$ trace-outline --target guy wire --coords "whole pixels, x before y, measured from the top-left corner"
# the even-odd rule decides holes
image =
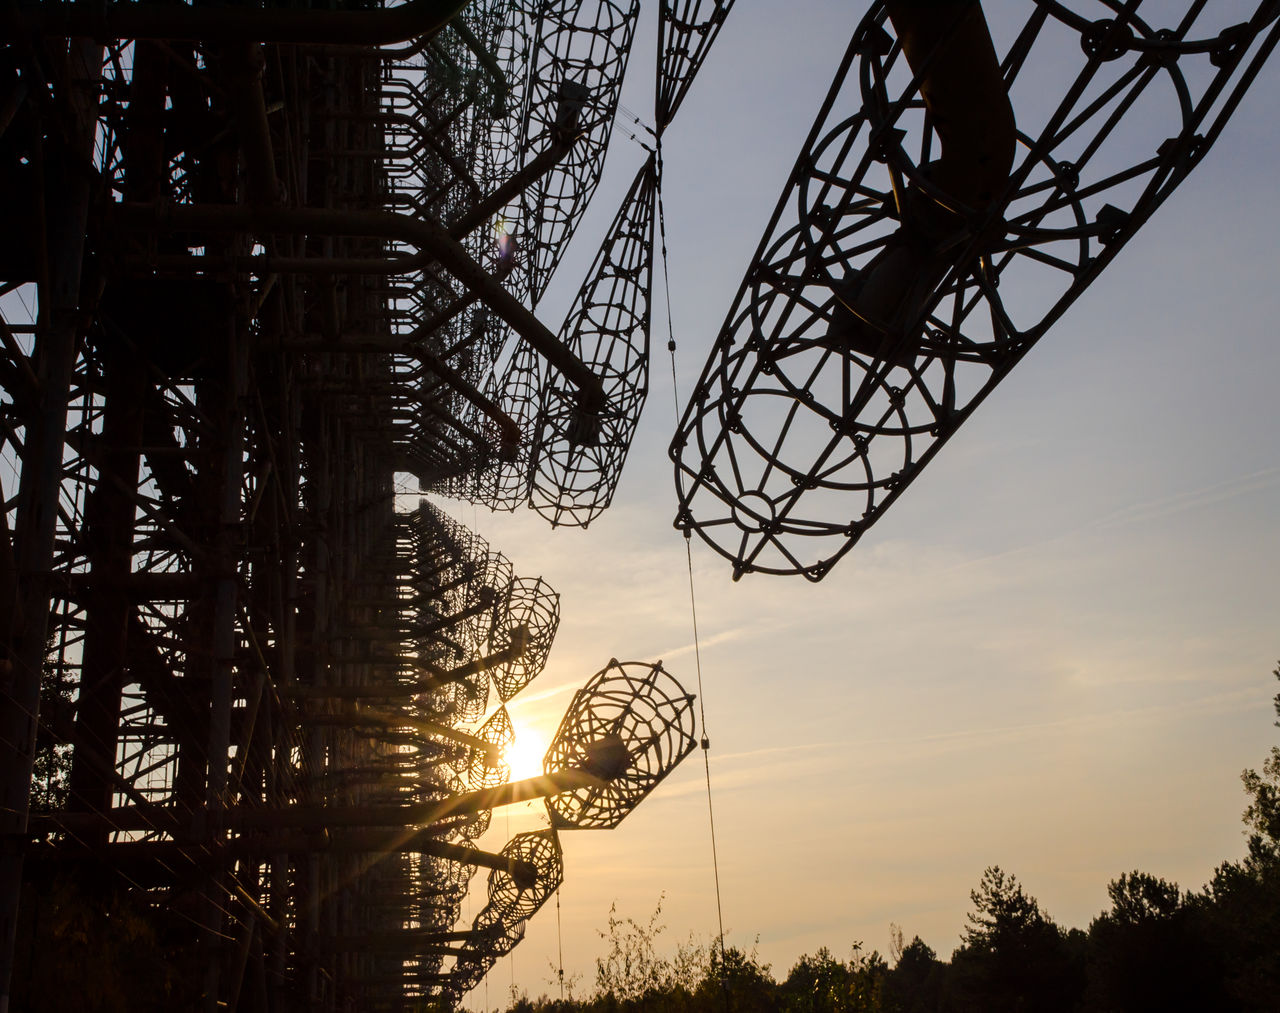
[[[560,886],[557,886],[555,895],[556,901],[557,934],[558,954],[558,975],[560,991],[560,998],[563,1003],[564,999],[564,979],[562,933],[561,919]]]
[[[700,742],[704,763],[717,911],[722,974],[724,970],[725,952],[723,917],[709,760],[710,743],[707,728],[696,605],[696,599],[691,550],[691,531],[684,531],[698,690],[698,702],[702,732]],[[670,359],[673,394],[673,410],[679,427],[679,397],[675,356],[676,346],[673,328],[664,206],[662,194],[663,165],[661,139],[659,134],[656,153],[656,178],[655,182],[668,330],[668,348]]]

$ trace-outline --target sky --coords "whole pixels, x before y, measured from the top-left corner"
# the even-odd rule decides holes
[[[778,976],[822,945],[844,958],[855,942],[886,952],[892,922],[948,957],[959,942],[972,889],[990,864],[1014,873],[1059,924],[1083,927],[1107,906],[1106,883],[1135,868],[1199,889],[1221,861],[1243,855],[1241,769],[1258,766],[1280,734],[1272,725],[1280,597],[1280,424],[1277,261],[1275,170],[1280,141],[1271,112],[1280,76],[1274,59],[1205,161],[824,581],[754,575],[732,583],[727,563],[695,541],[692,552],[724,921],[730,946],[753,947]],[[678,371],[683,392],[700,370],[863,7],[830,0],[739,0],[666,140],[666,207]],[[573,691],[611,659],[657,661],[697,691],[684,538],[672,527],[676,500],[667,448],[676,420],[663,329],[655,323],[651,394],[613,506],[587,530],[554,529],[528,509],[501,515],[457,501],[436,502],[508,555],[518,575],[544,577],[561,595],[562,623],[546,670],[510,707],[518,733],[549,739]],[[610,911],[645,922],[661,899],[667,950],[693,933],[706,942],[718,931],[703,766],[696,753],[614,831],[566,832],[559,936],[552,902],[531,921],[524,940],[466,1000],[472,1009],[505,1004],[509,987],[552,995],[559,948],[568,978],[589,989]],[[601,189],[538,316],[556,328],[644,151],[617,134]],[[643,22],[623,105],[650,118],[652,25]],[[483,846],[497,851],[509,835],[543,825],[537,806],[498,811]],[[987,4],[995,35],[1008,30],[1004,5]],[[483,904],[483,878],[476,877],[466,916]]]

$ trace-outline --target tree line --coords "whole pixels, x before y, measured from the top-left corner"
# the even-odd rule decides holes
[[[1192,891],[1135,869],[1108,884],[1109,906],[1085,929],[1060,927],[1012,875],[995,866],[987,868],[970,896],[973,904],[958,948],[945,960],[917,936],[907,943],[895,925],[887,955],[854,944],[846,960],[825,949],[801,957],[780,981],[752,950],[686,942],[671,957],[657,955],[662,903],[645,924],[610,912],[604,954],[597,959],[595,981],[586,998],[554,999],[513,996],[508,1013],[969,1013],[1149,1013],[1185,1010],[1219,1013],[1273,1013],[1280,1008],[1280,746],[1272,748],[1261,769],[1242,772],[1248,803],[1243,816],[1247,846],[1243,859],[1221,863],[1202,890]]]

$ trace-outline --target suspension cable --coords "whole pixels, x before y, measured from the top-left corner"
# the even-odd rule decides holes
[[[684,532],[694,646],[699,708],[702,733],[700,741],[704,764],[718,925],[718,938],[723,972],[725,956],[724,928],[709,758],[710,741],[708,736],[696,604],[696,594],[691,551],[691,531],[686,528]],[[679,426],[679,396],[675,354],[676,350],[672,314],[663,192],[663,168],[661,139],[659,134],[656,146],[656,177],[655,186],[658,215],[660,247],[663,270],[664,294],[668,328],[668,350],[670,359],[673,395],[673,409]]]
[[[561,887],[557,886],[555,895],[556,903],[557,939],[558,949],[558,976],[560,991],[560,1001],[564,1002],[564,975],[560,893]]]

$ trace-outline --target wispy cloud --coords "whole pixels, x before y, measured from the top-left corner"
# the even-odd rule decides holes
[[[1280,466],[1263,469],[1197,489],[1130,505],[1095,520],[1085,527],[1104,529],[1151,521],[1179,513],[1223,503],[1239,497],[1280,485]]]
[[[785,777],[813,764],[829,764],[832,752],[864,754],[878,765],[885,751],[874,747],[891,746],[898,763],[915,758],[932,758],[975,748],[990,749],[1025,741],[1119,726],[1134,728],[1168,722],[1191,714],[1201,718],[1213,714],[1240,712],[1261,706],[1256,689],[1248,687],[1181,701],[1076,714],[1056,720],[1021,722],[927,734],[865,737],[853,735],[846,739],[769,747],[723,754],[711,753],[713,787],[716,793],[748,789],[758,790],[763,783],[775,788]],[[690,779],[661,787],[660,796],[670,801],[705,792],[703,779]],[[769,777],[762,782],[761,773],[768,772]]]
[[[777,757],[784,754],[795,754],[823,750],[835,747],[847,747],[848,742],[834,740],[825,742],[807,743],[770,747],[713,756],[714,760],[718,763],[758,758],[768,756]]]
[[[1235,713],[1265,706],[1254,686],[1178,701],[1138,707],[1123,707],[1077,714],[1049,721],[1021,722],[921,735],[889,736],[852,739],[859,748],[878,745],[891,745],[898,748],[916,746],[927,752],[943,752],[976,744],[987,746],[1022,740],[1032,736],[1041,737],[1053,732],[1075,731],[1124,725],[1130,727],[1167,721],[1188,715],[1203,717],[1212,714]]]
[[[1041,550],[1045,547],[1075,540],[1082,534],[1094,532],[1110,532],[1137,524],[1148,523],[1190,511],[1218,505],[1248,495],[1280,486],[1280,465],[1259,470],[1196,489],[1138,502],[1059,531],[1053,536],[1010,548],[1004,551],[973,556],[957,563],[952,569],[960,570]]]
[[[558,696],[575,692],[581,687],[581,683],[563,683],[557,685],[542,687],[532,691],[523,691],[508,704],[508,710],[512,710],[539,702]]]
[[[700,639],[697,646],[702,650],[737,639],[749,629],[744,626],[740,626],[716,634],[710,637]],[[658,652],[658,657],[664,660],[692,653],[695,649],[695,644],[691,642],[679,647]]]
[[[825,751],[848,748],[849,742],[829,741],[825,742],[772,747],[719,755],[712,751],[711,760],[713,790],[718,794],[743,788],[759,791],[762,784],[776,785],[786,781],[786,776],[806,767],[827,762],[821,754]],[[706,785],[702,778],[692,778],[673,785],[665,785],[660,789],[663,799],[672,800],[706,792]],[[761,776],[766,771],[770,778],[762,781]]]

